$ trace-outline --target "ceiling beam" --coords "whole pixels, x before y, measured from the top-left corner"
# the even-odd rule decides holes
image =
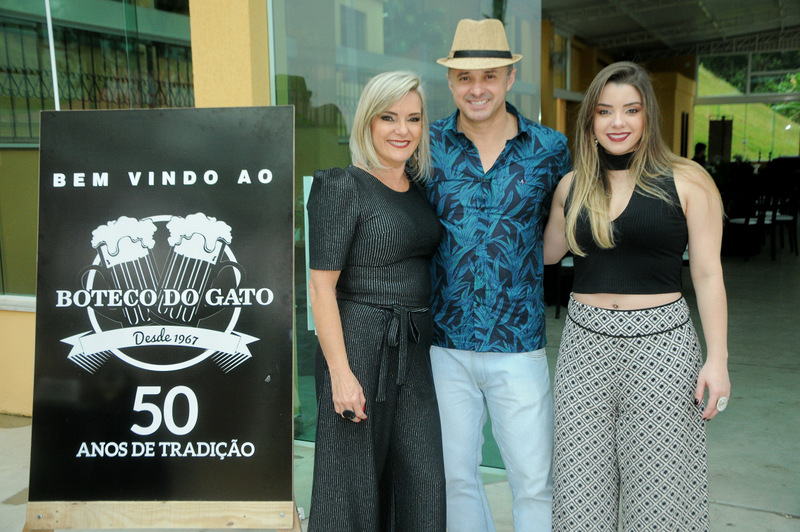
[[[670,27],[660,28],[657,36],[648,31],[629,32],[610,37],[587,41],[592,45],[604,50],[612,51],[630,47],[640,47],[644,45],[648,47],[659,46],[655,41],[666,44],[670,47],[685,46],[687,42],[703,42],[713,40],[726,40],[740,37],[739,31],[756,28],[760,25],[768,25],[775,20],[773,15],[766,13],[761,13],[749,17],[747,26],[743,25],[740,15],[718,19],[718,27],[710,32],[707,25],[677,25]],[[773,30],[778,34],[782,30]]]
[[[659,58],[689,55],[718,55],[757,52],[770,52],[800,50],[800,25],[782,30],[771,31],[733,37],[725,40],[714,39],[689,45],[681,46],[671,49],[659,48],[639,49],[621,52],[616,55],[621,59],[635,59],[641,61]]]
[[[635,12],[632,12],[627,15],[641,27],[644,29],[644,33],[652,40],[657,40],[669,48],[673,48],[675,44],[671,38],[663,32],[659,30],[656,26],[648,24],[644,18],[637,16]]]
[[[582,21],[588,18],[595,19],[600,19],[614,16],[645,13],[663,9],[676,9],[695,5],[699,0],[627,0],[615,1],[611,0],[598,5],[579,7],[569,6],[561,8],[552,8],[542,9],[542,16],[554,22],[558,21],[568,24],[574,21]]]
[[[697,0],[698,7],[701,11],[706,19],[706,22],[712,26],[716,31],[719,38],[725,39],[726,37],[722,30],[718,21],[714,15],[710,13],[703,1],[704,0]]]
[[[752,35],[778,35],[800,25],[800,0],[732,0],[721,3],[717,0],[597,0],[592,4],[579,7],[555,0],[543,0],[542,16],[550,20],[560,33],[574,36],[590,45],[614,54],[633,54],[633,48],[639,52],[657,48],[661,49],[661,55],[673,55],[699,43],[707,47],[712,46],[718,49],[735,49],[741,47],[743,42],[752,45]],[[680,23],[674,22],[675,12],[685,15]],[[606,31],[616,27],[618,31]],[[767,41],[776,41],[773,36]]]

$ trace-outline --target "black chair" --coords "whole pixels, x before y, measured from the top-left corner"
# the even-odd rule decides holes
[[[767,216],[771,202],[769,195],[754,191],[748,194],[742,194],[729,209],[730,213],[725,226],[724,237],[726,251],[731,254],[741,253],[746,260],[759,252],[769,232],[772,239],[774,257],[774,238],[772,218]]]
[[[777,194],[773,196],[772,209],[772,217],[774,228],[778,231],[781,249],[783,249],[785,244],[784,237],[784,229],[788,234],[788,238],[790,251],[798,257],[798,226],[797,222],[798,210],[798,196],[800,196],[800,190],[797,185],[790,187],[785,187]]]
[[[788,231],[788,236],[790,251],[798,255],[797,217],[800,194],[800,157],[779,157],[769,162],[766,169],[769,178],[766,182],[772,197],[768,216],[772,221],[774,230],[779,234],[781,249],[785,247],[784,233]]]

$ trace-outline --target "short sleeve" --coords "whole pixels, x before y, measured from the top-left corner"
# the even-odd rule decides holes
[[[309,223],[309,268],[318,270],[339,271],[345,269],[358,218],[358,192],[353,176],[341,168],[332,168],[327,170],[319,170],[315,172],[307,206]]]

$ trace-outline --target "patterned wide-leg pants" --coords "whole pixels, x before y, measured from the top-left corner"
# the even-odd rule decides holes
[[[623,531],[708,531],[707,478],[703,405],[694,405],[694,393],[701,362],[700,348],[686,303],[682,298],[673,303],[654,308],[631,311],[608,310],[584,305],[571,298],[559,352],[554,385],[555,422],[553,532],[617,532],[619,519]]]

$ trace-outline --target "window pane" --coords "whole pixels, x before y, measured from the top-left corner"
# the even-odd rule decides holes
[[[570,41],[569,43],[569,38],[556,34],[553,41],[553,49],[549,58],[553,71],[553,76],[554,88],[560,89],[569,90],[567,73],[569,67],[568,62]]]
[[[36,228],[37,152],[28,148],[38,143],[40,111],[55,109],[49,45],[45,21],[41,20],[22,21],[3,17],[0,21],[0,143],[19,144],[22,148],[5,147],[2,154],[4,172],[0,180],[0,206],[5,219],[17,222],[0,228],[0,293],[33,294],[36,286]],[[112,109],[138,107],[193,107],[193,85],[190,48],[186,39],[177,39],[185,45],[144,41],[130,31],[127,39],[113,31],[93,31],[57,25],[53,31],[60,104],[62,109]],[[80,2],[64,3],[61,15],[71,21],[93,22],[91,10]],[[168,0],[159,4],[177,13],[184,9],[187,0]],[[177,15],[162,13],[151,17],[160,23],[166,15],[174,24]],[[123,16],[133,12],[120,9],[119,14]]]
[[[796,92],[800,92],[798,85],[798,77],[800,77],[800,71],[791,73],[780,73],[757,75],[753,75],[751,81],[751,93],[783,94]]]
[[[758,93],[783,94],[790,93],[800,93],[798,83],[800,79],[800,51],[789,51],[769,53],[752,54],[751,78],[751,93]]]
[[[698,80],[698,96],[703,97],[744,94],[746,92],[748,60],[747,55],[726,55],[724,56],[703,56],[700,60],[701,77],[704,70],[710,75]]]
[[[789,70],[800,71],[800,51],[787,51],[785,52],[759,53],[752,54],[752,72],[768,71]]]
[[[715,163],[712,147],[717,139],[712,139],[709,135],[710,123],[721,119],[732,120],[732,133],[729,146],[731,158],[749,161],[765,161],[782,156],[797,156],[800,148],[800,123],[783,115],[766,104],[737,104],[733,105],[718,105],[696,106],[694,110],[694,142],[705,142],[709,147],[708,159],[710,163]]]
[[[61,109],[107,109],[153,107],[193,107],[193,86],[190,48],[186,46],[126,39],[121,36],[68,28],[54,27],[54,44]],[[44,23],[20,23],[4,20],[0,25],[0,38],[4,51],[0,60],[0,142],[37,142],[39,130],[39,110],[55,109],[49,47]]]

